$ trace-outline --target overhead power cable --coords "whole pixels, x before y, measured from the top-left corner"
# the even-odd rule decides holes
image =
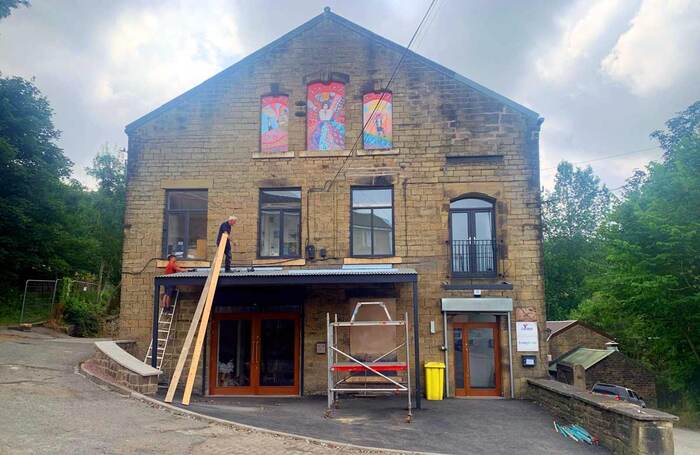
[[[389,80],[384,88],[380,97],[376,103],[372,112],[363,126],[352,147],[350,152],[346,157],[332,179],[326,182],[322,191],[329,191],[335,182],[349,160],[354,154],[357,148],[358,143],[363,137],[365,130],[369,124],[389,89],[400,67],[408,53],[421,28],[428,17],[431,11],[438,0],[432,0],[426,12],[414,32],[399,61],[395,67]]]
[[[623,153],[605,156],[596,158],[589,160],[580,161],[570,163],[573,165],[583,164],[610,159],[625,156],[644,152],[652,150],[659,149],[660,145],[646,148]],[[546,168],[540,170],[541,172],[555,170],[559,167],[557,166],[554,167]]]

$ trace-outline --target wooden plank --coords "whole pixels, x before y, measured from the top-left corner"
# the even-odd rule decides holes
[[[213,264],[210,272],[211,282],[206,295],[206,299],[200,320],[199,327],[190,364],[190,366],[182,401],[182,405],[189,405],[193,386],[202,349],[210,316],[213,299],[215,294],[220,272],[222,259],[224,254],[225,244],[228,240],[228,234],[224,233],[221,238]]]
[[[186,362],[190,349],[195,334],[203,311],[213,275],[213,266],[206,281],[196,308],[179,357],[164,401],[170,404],[173,400],[175,392],[179,384],[180,378]],[[216,255],[219,256],[219,250],[221,250],[221,257],[225,248],[225,242],[220,242]],[[219,259],[219,270],[220,268],[220,258]],[[228,236],[225,232],[223,235]]]

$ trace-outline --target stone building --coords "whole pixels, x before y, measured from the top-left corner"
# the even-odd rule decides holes
[[[578,320],[565,320],[561,321],[547,321],[546,325],[547,335],[547,339],[551,360],[554,361],[564,354],[572,351],[577,348],[582,347],[593,349],[606,349],[607,343],[615,341],[612,337],[597,329]]]
[[[656,405],[656,386],[654,374],[638,362],[628,357],[618,350],[616,344],[612,343],[605,349],[578,348],[560,357],[556,363],[556,380],[570,384],[574,384],[574,366],[578,364],[582,365],[585,372],[585,382],[586,390],[590,390],[597,383],[604,383],[618,385],[632,389],[638,394],[651,406]]]
[[[129,148],[120,337],[136,340],[144,353],[152,335],[160,284],[176,284],[180,290],[176,327],[163,370],[167,379],[179,349],[204,283],[205,271],[162,276],[166,256],[173,253],[184,267],[208,267],[214,255],[218,225],[234,212],[240,219],[231,232],[235,271],[221,274],[196,389],[206,394],[313,394],[326,392],[326,314],[348,319],[356,301],[383,301],[396,319],[407,313],[410,320],[411,368],[421,370],[424,361],[447,361],[449,395],[523,396],[526,378],[546,376],[547,358],[543,288],[538,147],[541,118],[533,111],[357,25],[328,10],[194,88],[128,125]],[[530,341],[516,335],[518,314],[528,315]],[[361,351],[370,334],[354,341]]]

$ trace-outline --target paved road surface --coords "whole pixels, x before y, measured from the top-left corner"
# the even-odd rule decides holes
[[[241,430],[179,416],[120,395],[97,385],[77,373],[77,363],[94,353],[93,340],[83,340],[64,337],[57,338],[54,333],[37,329],[29,334],[8,330],[0,329],[0,454],[25,454],[48,453],[54,454],[199,453],[253,454],[266,453],[321,454],[345,454],[366,453],[360,450],[344,447],[327,447],[291,438]],[[676,434],[676,454],[700,453],[700,433],[680,429]],[[574,445],[560,453],[579,453],[584,447]],[[502,437],[509,436],[506,430]]]
[[[675,455],[695,455],[700,454],[700,431],[695,431],[676,427],[674,430],[674,437]]]
[[[76,373],[76,365],[94,352],[93,341],[67,338],[53,339],[47,334],[33,332],[28,336],[22,333],[0,329],[0,454],[172,454],[198,453],[215,454],[243,454],[250,455],[262,453],[325,454],[352,454],[364,452],[354,449],[325,447],[299,440],[255,432],[241,431],[176,415],[104,389]]]

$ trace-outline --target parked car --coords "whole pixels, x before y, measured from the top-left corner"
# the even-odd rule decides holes
[[[642,398],[633,390],[622,386],[602,383],[596,383],[591,390],[594,393],[616,397],[615,399],[629,402],[638,405],[642,407],[646,407],[646,404]]]

